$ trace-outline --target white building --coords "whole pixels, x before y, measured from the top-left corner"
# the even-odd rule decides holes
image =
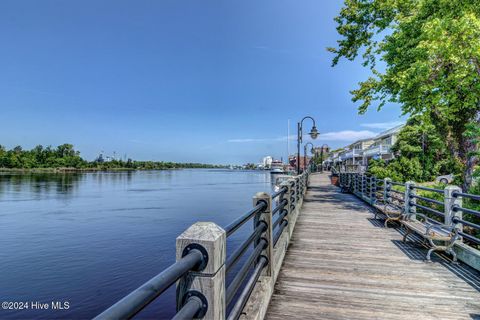
[[[372,159],[382,159],[388,161],[394,159],[395,155],[391,150],[391,148],[397,140],[398,135],[401,130],[404,126],[403,124],[383,132],[376,136],[373,140],[373,144],[363,152],[363,160],[364,164],[368,164],[368,161]]]
[[[271,167],[271,166],[273,159],[271,156],[267,156],[263,158],[262,163],[264,169],[270,169]]]
[[[324,164],[327,166],[334,166],[338,168],[342,171],[353,172],[359,172],[365,170],[366,167],[371,159],[381,159],[388,161],[395,158],[395,154],[391,151],[391,147],[395,144],[399,133],[404,126],[403,124],[382,132],[373,138],[370,138],[359,140],[335,152],[330,153]]]

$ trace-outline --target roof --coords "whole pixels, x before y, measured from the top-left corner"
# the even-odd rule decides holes
[[[406,124],[402,124],[387,130],[380,133],[375,137],[372,139],[376,140],[380,138],[382,138],[386,136],[389,136],[400,131],[405,125]]]
[[[350,144],[349,147],[354,145],[358,143],[369,141],[373,141],[375,137],[369,137],[371,138],[366,138],[358,140]]]

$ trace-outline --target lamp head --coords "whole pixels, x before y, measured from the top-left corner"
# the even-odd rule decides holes
[[[310,133],[309,134],[312,139],[316,139],[317,138],[319,134],[317,129],[316,126],[313,126]]]

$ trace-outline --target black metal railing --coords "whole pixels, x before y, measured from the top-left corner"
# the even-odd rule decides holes
[[[184,275],[190,271],[200,271],[204,265],[205,258],[201,250],[193,249],[189,253],[156,276],[103,312],[95,318],[96,320],[111,319],[130,319],[143,309]],[[193,308],[197,304],[189,303],[187,307],[191,314]],[[201,307],[195,309],[193,315],[200,311]]]
[[[264,201],[260,201],[254,208],[250,210],[246,213],[235,220],[224,228],[226,232],[227,237],[231,235],[236,231],[248,221],[252,219],[255,215],[265,210],[268,204]]]
[[[232,320],[238,319],[249,298],[262,271],[268,264],[268,258],[262,254],[269,244],[267,239],[261,236],[269,227],[265,220],[258,220],[254,230],[240,246],[228,259],[226,265],[226,274],[233,272],[233,267],[248,251],[247,249],[253,245],[253,250],[247,257],[243,257],[245,261],[236,273],[233,279],[228,285],[226,289],[226,303],[227,309],[230,309],[227,319]],[[290,182],[290,194],[288,193],[289,187],[283,186],[276,192],[271,195],[271,202],[277,204],[271,211],[271,229],[273,232],[272,245],[275,246],[288,224],[287,215],[294,209],[301,198],[302,186],[300,182],[303,179],[297,179]],[[258,205],[252,210],[225,228],[225,230],[236,230],[247,221],[262,213],[268,207],[268,203],[264,206],[260,207]],[[233,233],[227,233],[227,236]],[[289,202],[291,205],[288,209]]]
[[[447,190],[418,185],[413,183],[408,184],[387,179],[378,179],[374,176],[366,174],[354,173],[340,173],[339,181],[342,189],[349,190],[363,200],[371,204],[375,204],[379,202],[393,206],[404,212],[407,204],[409,212],[404,213],[409,215],[414,214],[422,217],[432,223],[448,226],[455,224],[459,226],[458,234],[469,244],[473,244],[480,245],[480,211],[473,208],[480,208],[480,203],[476,204],[472,202],[480,201],[480,195],[477,195],[455,191],[451,195],[452,197],[464,200],[463,205],[454,205],[450,207],[445,207],[445,195]],[[459,212],[464,213],[463,217],[458,215]],[[465,204],[465,200],[470,201]]]
[[[235,320],[239,318],[262,272],[270,262],[264,254],[269,246],[274,247],[284,233],[289,222],[288,218],[290,213],[297,208],[305,192],[308,179],[308,171],[299,176],[290,178],[280,189],[269,196],[257,199],[254,207],[223,228],[226,238],[231,236],[249,221],[254,221],[254,226],[241,243],[224,261],[226,275],[230,274],[232,279],[229,283],[223,283],[223,291],[226,310],[230,310],[227,315],[229,320]],[[187,274],[196,274],[206,268],[209,259],[207,251],[200,244],[190,243],[193,245],[185,247],[183,257],[179,259],[169,267],[137,289],[100,314],[94,319],[130,319],[147,306],[180,279],[186,279]],[[177,291],[177,301],[180,305],[173,319],[178,320],[200,318],[204,317],[208,310],[209,304],[204,294],[190,289],[180,299]],[[264,235],[273,231],[268,237]],[[269,219],[264,219],[266,214]],[[273,204],[277,205],[272,209]]]

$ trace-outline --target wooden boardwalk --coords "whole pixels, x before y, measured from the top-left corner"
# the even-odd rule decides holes
[[[309,188],[275,287],[266,318],[271,320],[300,319],[404,319],[408,320],[427,319],[480,319],[480,273],[462,264],[455,266],[449,263],[448,258],[434,254],[433,263],[424,263],[426,249],[418,242],[401,243],[402,234],[399,230],[383,227],[382,223],[373,219],[372,209],[352,195],[340,193],[338,188],[330,185],[327,174],[312,175]]]

